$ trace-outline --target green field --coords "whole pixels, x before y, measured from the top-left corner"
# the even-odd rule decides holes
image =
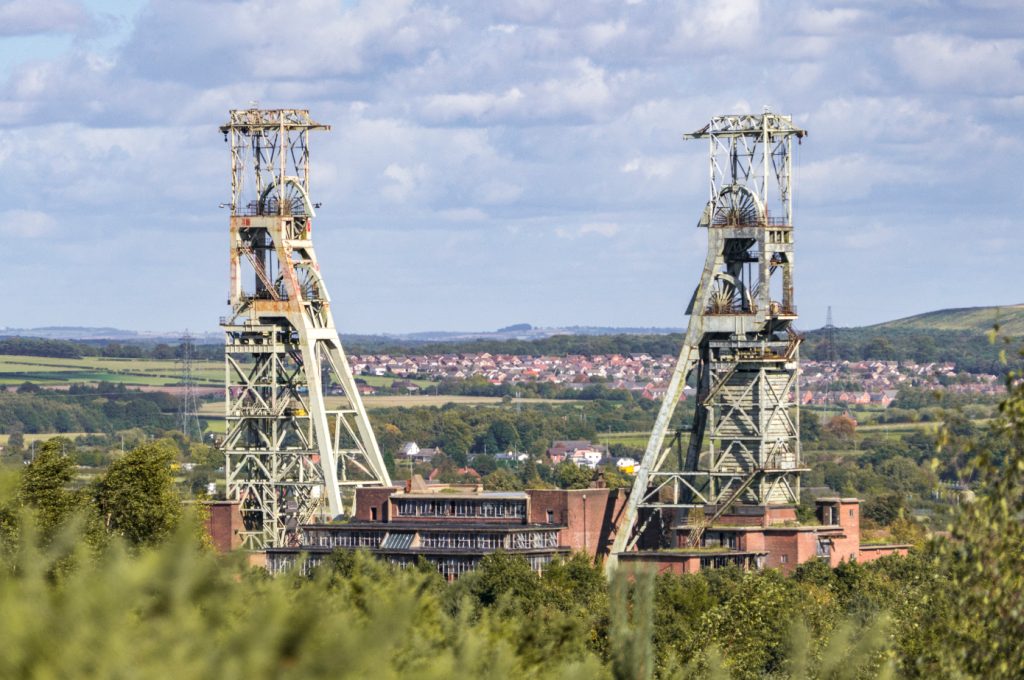
[[[389,408],[428,406],[439,407],[448,404],[473,405],[494,405],[503,403],[503,397],[489,397],[421,394],[421,395],[373,396],[363,397],[363,404],[370,410]],[[200,404],[199,416],[212,422],[223,416],[223,401],[216,400]],[[544,403],[567,404],[574,403],[575,400],[557,399],[524,398],[510,400],[514,404],[533,404]],[[343,397],[329,397],[327,399],[327,408],[332,409],[342,405],[346,402]]]
[[[645,449],[651,432],[612,432],[610,433],[602,433],[597,436],[597,443],[608,445],[615,444],[619,444],[634,448]]]
[[[413,383],[423,390],[431,388],[438,383],[435,381],[412,379],[397,378],[381,376],[358,375],[357,379],[364,382],[368,385],[375,387],[379,387],[390,388],[393,382],[398,381],[404,381]]]
[[[88,434],[83,432],[66,432],[62,433],[27,433],[23,435],[26,445],[36,442],[43,441],[59,436],[68,438],[73,440],[76,437]],[[0,434],[0,445],[5,446],[9,439],[10,435],[6,434]]]
[[[44,386],[54,386],[78,383],[113,382],[139,386],[162,386],[180,383],[181,364],[170,360],[126,359],[91,357],[82,359],[0,355],[0,385],[16,385],[28,381]],[[222,362],[206,361],[194,361],[193,373],[196,384],[213,386],[223,384],[224,370]]]
[[[925,313],[868,327],[872,329],[884,329],[943,330],[988,332],[992,330],[994,324],[998,322],[1003,332],[1012,335],[1024,335],[1024,304],[999,307],[979,307],[948,309]]]

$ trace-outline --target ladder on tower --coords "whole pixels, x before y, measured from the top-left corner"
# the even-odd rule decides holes
[[[730,495],[726,499],[723,503],[719,504],[718,508],[714,514],[710,518],[706,518],[696,523],[691,530],[687,538],[687,548],[694,548],[699,547],[700,542],[707,528],[713,525],[747,490],[761,471],[762,470],[756,469],[747,475]]]

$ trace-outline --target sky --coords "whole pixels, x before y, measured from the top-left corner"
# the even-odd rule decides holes
[[[8,259],[0,269],[4,298],[0,327],[101,326],[153,331],[213,331],[228,308],[228,247],[229,153],[218,128],[232,108],[304,108],[332,128],[312,140],[312,197],[320,203],[314,241],[342,333],[485,330],[516,323],[550,326],[680,327],[704,259],[706,234],[696,226],[707,197],[706,143],[681,139],[717,114],[759,112],[768,105],[810,132],[795,154],[796,299],[803,329],[823,326],[828,305],[838,326],[864,325],[940,308],[1023,303],[1024,203],[1024,4],[1017,0],[811,2],[759,0],[626,1],[505,0],[501,2],[136,0],[0,0],[0,243]]]

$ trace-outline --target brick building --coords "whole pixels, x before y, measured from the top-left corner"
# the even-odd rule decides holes
[[[575,490],[532,490],[516,492],[484,491],[480,485],[428,485],[419,480],[403,489],[395,487],[357,489],[355,517],[348,523],[313,524],[302,527],[299,547],[267,549],[267,567],[273,574],[291,567],[299,554],[307,554],[306,566],[313,566],[336,549],[364,549],[394,564],[405,566],[422,559],[432,562],[448,581],[476,568],[483,556],[500,550],[523,556],[538,573],[554,559],[579,550],[599,559],[606,555],[611,543],[611,529],[624,504],[625,492],[603,488]]]
[[[802,524],[797,520],[796,509],[791,506],[767,506],[739,505],[703,530],[697,545],[690,546],[689,538],[695,526],[684,523],[673,527],[673,549],[641,550],[619,555],[623,564],[652,566],[660,573],[693,573],[702,569],[735,564],[745,569],[777,568],[790,574],[797,565],[815,558],[821,558],[834,567],[845,561],[871,561],[887,554],[906,554],[910,546],[904,544],[860,545],[859,498],[826,497],[816,500],[817,524]],[[707,508],[706,513],[713,514],[715,508]]]
[[[240,504],[236,501],[208,501],[203,503],[206,511],[205,526],[208,535],[215,550],[222,553],[230,552],[241,547],[241,533],[244,529],[240,509]]]

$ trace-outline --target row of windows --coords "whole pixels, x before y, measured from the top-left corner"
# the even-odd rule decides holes
[[[480,559],[473,557],[448,557],[436,560],[430,560],[445,579],[450,581],[455,580],[464,574],[474,571],[479,564]],[[553,555],[531,555],[526,558],[531,568],[540,574],[545,567],[551,563]],[[415,559],[407,556],[397,556],[389,559],[390,563],[403,568],[415,563]]]
[[[558,535],[556,531],[540,531],[536,532],[517,532],[512,535],[512,549],[553,548],[558,546]]]
[[[316,532],[307,532],[307,545],[332,548],[337,547],[378,547],[383,539],[385,532],[381,531],[364,531],[342,532],[318,531]]]
[[[501,534],[485,533],[460,533],[428,534],[420,534],[420,546],[426,548],[471,548],[494,549],[507,547],[505,543],[505,536]]]
[[[447,556],[442,558],[429,560],[436,566],[439,573],[448,580],[455,580],[461,575],[475,570],[481,558],[473,556]],[[294,568],[296,554],[268,554],[267,569],[272,575],[278,575],[289,571]],[[529,555],[525,556],[531,568],[540,574],[545,567],[551,563],[554,555],[548,554],[542,555]],[[300,568],[302,575],[308,575],[321,563],[323,556],[309,553]],[[388,562],[401,568],[405,568],[416,563],[419,557],[410,555],[394,555],[387,558]]]
[[[479,518],[504,518],[523,519],[526,514],[526,500],[437,500],[415,499],[400,499],[395,501],[396,514],[400,517],[456,517]]]
[[[702,539],[702,547],[722,547],[732,549],[737,549],[737,537],[735,532],[728,532],[706,531]]]
[[[500,549],[515,549],[552,548],[558,546],[558,531],[539,531],[537,532],[515,532],[511,534],[467,532],[456,532],[434,533],[420,532],[418,547],[427,548]],[[344,532],[322,531],[307,532],[306,545],[312,545],[328,548],[356,548],[360,547],[375,548],[382,547],[386,531],[356,531]]]
[[[273,575],[278,575],[289,571],[293,569],[295,562],[296,554],[285,554],[269,553],[267,556],[267,570]],[[322,560],[322,556],[318,555],[308,555],[300,567],[300,572],[304,575],[308,576],[314,568],[318,566]]]

